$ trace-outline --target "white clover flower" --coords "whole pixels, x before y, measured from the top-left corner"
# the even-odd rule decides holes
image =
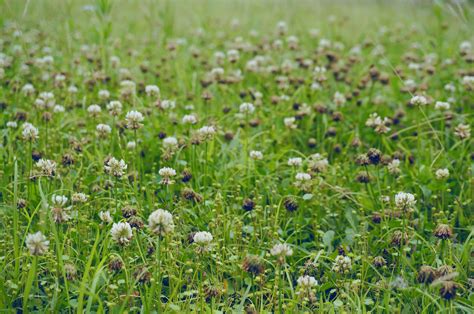
[[[469,125],[460,123],[458,126],[456,126],[454,134],[460,138],[462,140],[469,138],[470,138],[471,134],[471,130]]]
[[[253,150],[254,151],[250,151],[249,155],[251,156],[249,157],[255,160],[259,160],[263,159],[263,155],[262,152]]]
[[[410,101],[410,104],[417,106],[424,106],[428,104],[428,100],[423,96],[418,95],[413,97],[412,97]]]
[[[349,273],[349,272],[352,268],[352,263],[350,257],[346,256],[338,255],[336,258],[332,268],[335,272],[343,274]]]
[[[55,105],[53,109],[53,112],[56,113],[61,113],[65,112],[65,108],[61,105]]]
[[[21,90],[23,94],[27,96],[31,95],[35,93],[35,89],[33,85],[31,84],[25,84],[22,88]]]
[[[173,221],[173,217],[171,213],[162,209],[158,209],[151,213],[148,219],[148,226],[152,232],[160,236],[164,236],[173,232],[175,226]]]
[[[160,94],[160,90],[158,86],[154,85],[147,85],[145,88],[146,95],[150,97],[157,96]]]
[[[112,222],[113,220],[109,211],[100,211],[98,215],[102,222],[107,223],[107,224]]]
[[[84,193],[74,193],[71,198],[73,202],[79,203],[83,203],[87,202],[89,196]]]
[[[176,106],[176,102],[172,100],[165,100],[167,99],[160,101],[160,108],[166,110],[171,110],[175,108]]]
[[[334,94],[333,101],[336,106],[341,106],[345,104],[346,102],[346,98],[343,93],[337,92]]]
[[[53,219],[56,223],[60,223],[69,221],[71,218],[69,214],[70,207],[65,207],[66,203],[67,203],[68,199],[66,196],[58,195],[52,195],[51,203],[52,203],[50,208],[51,210],[51,214]]]
[[[163,139],[163,146],[166,148],[176,148],[178,145],[178,140],[174,137],[165,137],[167,138]]]
[[[127,144],[127,149],[132,150],[134,150],[136,147],[136,142],[134,141],[129,141]]]
[[[449,102],[447,102],[437,101],[435,104],[435,109],[442,110],[442,111],[447,110],[451,109],[450,108],[450,106]]]
[[[303,161],[302,158],[298,157],[293,157],[295,158],[289,158],[288,161],[288,165],[291,166],[301,166]]]
[[[143,115],[139,112],[134,110],[127,112],[126,117],[127,127],[130,129],[138,129],[142,127],[143,126],[141,123],[144,119]]]
[[[22,136],[24,140],[30,141],[34,141],[39,138],[39,133],[38,129],[31,124],[29,123],[24,123],[22,127],[23,128],[22,132]]]
[[[94,117],[98,116],[101,112],[101,107],[99,105],[95,104],[88,106],[87,110],[90,115]]]
[[[239,109],[241,113],[250,114],[254,112],[255,110],[255,108],[253,104],[249,103],[242,103]]]
[[[68,87],[68,92],[71,94],[76,94],[78,92],[78,88],[76,86],[72,85]]]
[[[295,179],[299,181],[307,181],[311,180],[311,175],[307,173],[298,173],[295,175]]]
[[[187,115],[183,116],[182,121],[185,124],[193,124],[197,123],[197,117],[193,114],[189,114],[191,115]]]
[[[111,101],[106,105],[107,109],[112,116],[118,116],[122,111],[122,105],[120,101],[114,100],[115,101]]]
[[[380,124],[382,120],[381,120],[380,116],[376,113],[371,113],[373,114],[370,114],[368,119],[366,121],[365,125],[369,127],[374,127],[379,124]]]
[[[16,121],[8,121],[6,124],[7,127],[10,128],[17,128],[17,126],[18,126]]]
[[[51,177],[55,176],[56,172],[56,162],[55,162],[51,160],[44,159],[40,159],[36,164],[36,167],[40,170],[42,175],[46,176]]]
[[[106,124],[99,124],[96,126],[96,130],[99,136],[99,137],[103,138],[107,137],[107,135],[111,133],[112,130],[110,126]]]
[[[450,174],[448,169],[446,168],[442,168],[444,169],[438,169],[435,173],[437,179],[440,180],[446,179],[448,178]]]
[[[120,58],[116,56],[111,56],[110,59],[110,63],[113,68],[116,68],[120,66]]]
[[[459,51],[462,53],[467,54],[471,52],[472,48],[472,44],[468,41],[463,41],[459,46]]]
[[[318,153],[311,155],[309,159],[308,165],[310,169],[316,172],[322,172],[326,171],[329,165],[329,162],[327,158]]]
[[[292,249],[288,244],[284,243],[278,243],[274,245],[270,251],[270,254],[279,258],[280,262],[283,262],[285,258],[290,256],[293,254],[293,250]]]
[[[474,88],[474,76],[463,76],[462,81],[463,86],[468,89],[470,89]]]
[[[306,275],[305,276],[301,276],[297,279],[297,283],[300,288],[305,289],[310,289],[316,286],[317,286],[318,282],[317,281],[314,277]]]
[[[162,178],[163,179],[159,182],[162,184],[169,185],[174,183],[174,180],[170,179],[175,176],[176,176],[176,171],[172,168],[168,167],[164,167],[159,170],[159,174]]]
[[[408,210],[412,209],[415,205],[416,203],[415,196],[410,193],[400,192],[395,195],[395,204],[398,209],[404,210]]]
[[[131,241],[133,234],[132,229],[129,223],[127,222],[120,222],[118,223],[114,223],[111,229],[111,234],[114,241],[121,245],[125,245],[129,243]]]
[[[208,139],[212,139],[216,132],[215,128],[212,126],[203,126],[197,131],[200,136],[205,140]]]
[[[220,67],[216,67],[211,70],[210,75],[211,75],[213,79],[217,80],[223,76],[224,74],[224,69]]]
[[[57,195],[53,194],[51,199],[52,205],[52,206],[56,206],[60,207],[65,206],[68,200],[69,199],[65,196],[61,195]]]
[[[238,61],[240,56],[239,57],[239,52],[237,50],[233,49],[227,52],[227,57],[230,62],[234,62]]]
[[[104,167],[106,173],[110,175],[112,175],[116,177],[121,177],[125,174],[124,173],[128,166],[126,164],[122,158],[119,162],[116,158],[113,157],[109,159]]]
[[[296,129],[297,127],[296,122],[295,124],[296,120],[295,117],[286,117],[288,118],[284,118],[284,124],[287,128],[292,129]]]
[[[27,235],[25,243],[30,252],[30,254],[38,256],[40,255],[44,255],[47,251],[49,247],[49,242],[46,238],[41,232],[42,231],[35,232],[37,233]]]
[[[399,167],[400,165],[400,160],[398,159],[393,159],[387,166],[389,173],[396,175],[400,173],[401,171]]]
[[[110,98],[110,92],[107,90],[99,90],[98,95],[98,97],[102,100],[106,100]]]
[[[193,242],[198,246],[197,249],[198,253],[202,253],[211,250],[211,242],[213,241],[213,237],[211,233],[206,231],[199,231],[201,232],[196,232],[193,237]]]

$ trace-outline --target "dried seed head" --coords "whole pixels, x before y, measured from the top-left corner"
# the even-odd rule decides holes
[[[254,276],[258,276],[262,274],[263,274],[265,269],[263,260],[258,256],[254,255],[249,255],[244,258],[242,265],[242,269],[248,273]]]
[[[435,270],[433,267],[425,265],[424,265],[420,267],[417,277],[417,281],[420,283],[432,283],[437,276],[436,268]]]
[[[439,224],[436,228],[434,232],[434,235],[438,238],[443,240],[447,239],[452,238],[453,234],[452,230],[450,226],[446,224]]]

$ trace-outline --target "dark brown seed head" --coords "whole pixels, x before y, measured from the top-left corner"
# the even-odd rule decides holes
[[[255,255],[249,255],[244,258],[242,265],[242,269],[248,273],[254,276],[262,275],[265,269],[263,261],[261,258]]]
[[[386,260],[381,256],[375,256],[373,260],[373,264],[374,266],[379,268],[385,266],[386,264]]]
[[[433,268],[433,267],[426,265],[424,265],[420,267],[417,277],[417,281],[420,283],[430,283],[434,281],[434,280],[437,276],[436,269]]]
[[[290,212],[293,212],[297,210],[298,208],[298,204],[296,200],[292,198],[288,198],[284,200],[284,205],[286,209]]]
[[[243,203],[242,208],[247,211],[250,211],[254,209],[255,207],[255,203],[252,199],[248,198],[243,201]]]
[[[445,240],[446,239],[452,238],[453,234],[452,230],[450,226],[446,224],[439,224],[436,228],[434,232],[434,234],[437,238]]]
[[[367,151],[367,156],[371,164],[376,165],[380,162],[381,156],[382,155],[380,151],[378,149],[374,148],[370,148],[368,152]]]
[[[442,281],[442,284],[440,290],[440,294],[444,299],[449,300],[453,299],[456,295],[456,291],[458,288],[458,284],[452,281]]]

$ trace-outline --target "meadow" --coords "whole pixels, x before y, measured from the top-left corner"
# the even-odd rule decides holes
[[[472,1],[385,1],[241,0],[237,1],[133,0],[0,0],[0,313],[474,313],[473,150],[471,135],[474,106],[474,5]]]

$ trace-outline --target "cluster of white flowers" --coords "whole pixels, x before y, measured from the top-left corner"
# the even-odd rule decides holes
[[[297,279],[297,283],[299,287],[306,290],[314,287],[317,286],[318,283],[316,279],[312,276],[304,275],[306,276],[301,276]]]
[[[130,129],[138,129],[142,127],[143,126],[141,123],[144,119],[143,115],[140,112],[133,110],[127,113],[125,118],[127,123],[127,127]]]
[[[412,97],[410,101],[411,106],[412,105],[419,106],[424,106],[428,104],[428,100],[423,96],[417,95],[413,97]]]
[[[159,102],[159,106],[161,109],[168,110],[174,109],[176,106],[176,102],[172,100],[163,100]]]
[[[183,124],[195,124],[197,123],[197,119],[196,115],[192,114],[187,115],[183,116],[182,121]]]
[[[71,217],[69,214],[70,207],[65,207],[66,203],[68,202],[68,198],[66,196],[53,194],[51,200],[51,214],[53,219],[56,223],[60,223],[65,222],[71,219]]]
[[[102,222],[107,223],[107,224],[112,222],[113,220],[109,211],[100,211],[98,215]]]
[[[24,123],[22,127],[22,136],[24,140],[30,141],[34,141],[39,138],[39,132],[37,128],[35,127],[30,123]]]
[[[198,128],[198,133],[203,140],[212,139],[214,136],[216,132],[215,128],[212,126],[204,126],[199,129]]]
[[[99,90],[98,95],[99,98],[103,100],[106,100],[110,98],[110,92],[107,90]]]
[[[288,158],[288,163],[286,163],[290,166],[301,166],[303,161],[302,158],[298,157]]]
[[[170,179],[175,176],[176,176],[176,170],[172,168],[168,167],[164,167],[159,170],[159,174],[162,178],[159,184],[170,185],[174,183],[174,180]]]
[[[253,104],[249,103],[242,103],[240,106],[239,111],[242,113],[246,114],[250,114],[254,112],[255,110],[255,108]]]
[[[110,114],[110,115],[114,116],[118,116],[122,111],[122,104],[120,101],[114,100],[108,103],[106,107]]]
[[[460,123],[455,129],[455,135],[459,137],[462,140],[470,138],[471,134],[471,130],[469,125]]]
[[[173,217],[171,213],[162,209],[158,209],[151,213],[148,219],[148,226],[152,232],[160,236],[164,236],[173,232],[175,226],[173,221]]]
[[[111,229],[111,233],[113,240],[122,245],[128,244],[132,238],[133,234],[132,229],[129,223],[127,222],[121,222],[117,223],[114,223]]]
[[[102,110],[100,106],[96,104],[91,104],[87,109],[88,113],[93,117],[97,117],[101,112],[101,110]]]
[[[40,171],[42,175],[46,176],[51,177],[55,176],[56,172],[57,165],[55,161],[45,159],[41,159],[36,163],[36,167],[39,168]]]
[[[437,179],[440,180],[442,180],[448,178],[450,174],[448,169],[446,168],[442,168],[444,169],[440,169],[436,170],[435,174]]]
[[[249,153],[250,158],[251,158],[255,160],[261,160],[263,159],[263,155],[261,151],[257,151],[253,150]]]
[[[99,124],[96,126],[96,130],[97,132],[99,137],[101,138],[105,138],[110,134],[112,130],[110,126],[106,124]]]
[[[193,237],[193,242],[198,245],[197,250],[200,253],[208,251],[211,249],[211,242],[213,241],[213,237],[211,233],[209,232],[203,231],[199,231],[201,232],[196,232]]]
[[[345,104],[346,102],[346,98],[343,93],[337,92],[334,94],[333,101],[336,106],[341,106]]]
[[[332,268],[335,272],[343,274],[348,273],[349,273],[352,267],[352,263],[350,257],[346,256],[338,255],[336,258]]]
[[[450,103],[448,102],[437,101],[435,104],[435,109],[442,110],[442,111],[447,110],[451,109],[450,108]]]
[[[400,165],[400,160],[398,159],[393,159],[387,166],[389,173],[394,175],[398,175],[401,171],[399,167]]]
[[[107,162],[104,167],[106,173],[110,175],[112,175],[116,177],[121,177],[124,175],[125,171],[128,167],[124,160],[122,158],[120,161],[113,157],[111,157]]]
[[[388,127],[391,123],[390,119],[386,117],[382,119],[377,113],[372,113],[369,117],[366,122],[366,126],[373,128],[376,132],[380,134],[384,134],[390,131],[390,128]]]
[[[284,118],[284,124],[287,128],[291,129],[295,129],[297,128],[296,119],[293,117],[286,117],[288,118]]]
[[[322,155],[318,153],[311,155],[308,161],[308,165],[311,170],[317,172],[322,172],[326,171],[329,165],[329,162],[327,158],[326,158]]]
[[[159,96],[160,92],[160,90],[158,86],[154,85],[148,85],[145,87],[145,91],[147,95],[147,96],[151,97],[155,96]]]
[[[178,145],[178,140],[174,137],[165,137],[167,138],[163,139],[163,146],[166,148],[171,149],[175,149]]]
[[[49,247],[49,243],[50,243],[46,238],[41,232],[42,231],[39,231],[33,234],[28,234],[25,242],[27,247],[32,255],[44,255],[47,251]]]
[[[287,244],[285,243],[277,243],[271,248],[270,253],[272,255],[278,257],[283,258],[287,257],[292,256],[293,252],[292,248]]]
[[[84,193],[78,192],[79,193],[74,193],[71,198],[73,202],[80,203],[84,203],[88,201],[89,196]]]
[[[415,206],[416,202],[415,196],[413,194],[404,192],[400,192],[395,195],[395,204],[398,209],[405,210],[411,210]]]

